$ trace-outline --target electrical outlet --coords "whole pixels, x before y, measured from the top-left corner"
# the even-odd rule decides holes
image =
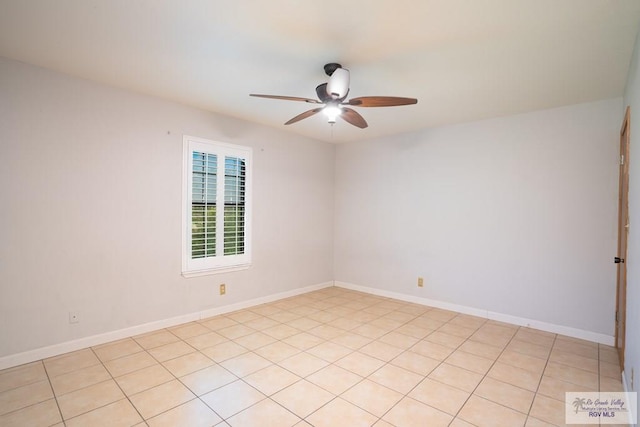
[[[79,323],[79,316],[78,312],[72,311],[70,312],[69,313],[69,323],[72,324]]]
[[[226,293],[226,285],[224,284],[220,284],[219,291],[220,295],[225,295]]]
[[[424,285],[424,281],[423,277],[418,277],[418,287],[423,287]]]

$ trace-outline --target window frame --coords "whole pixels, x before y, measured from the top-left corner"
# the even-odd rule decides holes
[[[242,270],[247,269],[251,266],[252,192],[252,155],[253,151],[251,147],[232,144],[196,137],[183,135],[182,229],[182,275],[187,278]],[[216,186],[218,190],[216,194],[216,239],[223,239],[216,244],[217,249],[216,255],[202,258],[192,258],[192,211],[193,155],[194,151],[216,155],[218,167],[216,173]],[[225,192],[219,190],[225,188],[225,157],[242,158],[245,163],[244,226],[244,253],[237,255],[224,255],[224,219],[224,209],[217,209],[218,205],[224,207]]]

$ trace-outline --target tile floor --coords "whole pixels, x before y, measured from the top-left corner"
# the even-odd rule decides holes
[[[452,312],[333,287],[279,301],[138,336],[0,371],[0,426],[124,426],[341,427],[372,426],[381,427],[446,426],[535,427],[564,425],[564,391],[622,391],[616,352],[611,347]]]

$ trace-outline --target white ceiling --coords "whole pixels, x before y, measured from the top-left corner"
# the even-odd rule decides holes
[[[251,0],[0,0],[0,55],[99,82],[171,100],[326,141],[339,142],[372,138],[431,127],[614,97],[622,95],[640,18],[640,1],[634,0]],[[341,121],[332,128],[320,114],[287,127],[282,123],[310,108],[311,104],[248,97],[249,92],[315,98],[315,86],[326,81],[322,66],[328,62],[339,62],[351,71],[351,97],[374,95],[416,97],[418,105],[386,108],[356,108],[370,124],[364,131]]]

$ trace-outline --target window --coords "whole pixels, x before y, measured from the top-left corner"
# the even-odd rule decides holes
[[[193,137],[185,136],[183,142],[184,146],[183,185],[183,259],[182,274],[186,277],[223,272],[247,268],[251,261],[250,221],[251,215],[251,148],[221,143]]]

